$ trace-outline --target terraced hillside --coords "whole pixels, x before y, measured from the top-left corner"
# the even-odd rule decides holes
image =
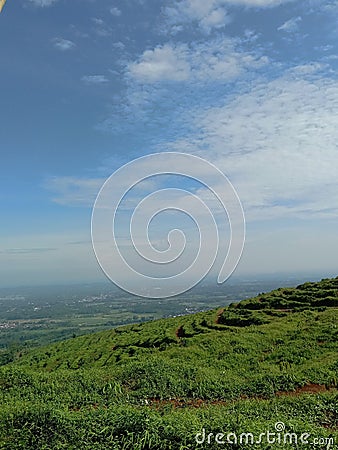
[[[238,436],[247,431],[254,436],[250,448],[304,448],[337,448],[338,440],[337,420],[338,400],[338,277],[315,283],[306,283],[295,288],[282,288],[229,306],[223,309],[124,327],[76,338],[17,355],[15,362],[2,367],[0,371],[1,400],[0,421],[0,448],[51,449],[142,449],[249,448]],[[310,433],[310,442],[282,442],[258,441],[259,434],[276,431],[276,423],[283,423],[283,433],[293,434]],[[215,439],[217,432],[233,434],[220,445]]]

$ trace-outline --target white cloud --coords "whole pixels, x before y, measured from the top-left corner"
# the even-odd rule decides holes
[[[66,51],[74,49],[76,46],[77,45],[73,42],[72,41],[61,38],[56,38],[52,41],[55,48],[62,51]]]
[[[289,33],[293,33],[299,30],[299,24],[302,20],[303,19],[299,16],[297,17],[291,18],[291,19],[287,21],[277,29],[280,31],[283,31]]]
[[[338,81],[322,78],[307,79],[289,73],[285,76],[267,83],[259,83],[248,93],[239,96],[222,107],[207,109],[195,117],[194,126],[197,132],[189,138],[181,140],[172,145],[172,149],[199,154],[211,160],[227,174],[235,185],[243,202],[249,219],[266,219],[294,217],[306,218],[321,217],[332,218],[338,216],[338,184],[337,177],[338,157],[338,130],[336,124],[336,117],[338,113]],[[203,142],[203,151],[199,146]]]
[[[221,38],[204,43],[192,44],[190,47],[185,44],[177,44],[176,46],[166,45],[157,47],[153,50],[149,50],[145,51],[139,61],[129,64],[129,71],[131,76],[141,82],[150,83],[162,81],[183,81],[220,80],[229,81],[234,79],[247,69],[256,69],[268,63],[267,57],[258,57],[249,53],[244,52],[240,52],[235,49],[235,43],[231,39]]]
[[[187,80],[190,75],[190,67],[187,61],[186,50],[187,52],[186,46],[181,45],[181,46],[174,48],[169,45],[165,45],[161,47],[157,47],[153,50],[148,50],[144,52],[139,62],[130,64],[129,70],[132,77],[145,82],[153,82],[170,80],[177,81]]]
[[[197,23],[204,32],[209,33],[214,28],[220,28],[228,25],[231,19],[225,7],[230,6],[235,6],[263,8],[273,7],[295,0],[181,0],[176,2],[171,6],[164,7],[164,13],[166,20],[167,26],[173,34],[183,29],[183,25],[191,23]]]
[[[117,17],[121,15],[121,11],[120,9],[116,7],[112,7],[111,9],[110,7],[110,12],[112,15]]]
[[[290,75],[300,76],[305,77],[303,76],[314,74],[314,73],[322,71],[329,68],[327,64],[315,62],[309,62],[309,63],[296,66],[296,67],[292,68],[288,71]]]
[[[202,19],[201,18],[200,24],[204,30],[208,31],[209,33],[212,28],[219,28],[224,26],[230,22],[230,18],[227,15],[227,11],[223,8],[219,8],[212,10],[207,16]]]
[[[109,81],[107,77],[103,75],[86,75],[81,78],[82,81],[86,84],[99,85],[107,83]]]
[[[228,24],[230,20],[226,10],[220,5],[223,3],[218,0],[184,0],[175,3],[174,6],[169,6],[163,9],[166,17],[168,26],[171,27],[171,31],[174,32],[181,31],[182,28],[176,28],[190,22],[195,22],[200,26],[202,30],[209,34],[212,28],[221,28]]]
[[[190,52],[190,60],[192,69],[193,77],[198,80],[220,80],[229,81],[234,79],[239,76],[242,72],[248,69],[256,69],[268,63],[267,57],[258,57],[249,53],[236,50],[234,42],[229,39],[221,39],[199,45]]]

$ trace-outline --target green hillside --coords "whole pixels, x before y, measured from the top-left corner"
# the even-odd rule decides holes
[[[338,448],[338,277],[315,283],[306,283],[295,288],[283,288],[231,305],[227,308],[124,327],[76,338],[16,355],[16,361],[0,368],[1,405],[0,414],[0,449],[192,449],[199,448],[254,449]],[[267,442],[266,434],[258,444],[259,433],[276,432],[276,442]],[[298,441],[302,432],[311,434],[307,443]],[[241,433],[252,433],[253,443],[244,442],[251,434],[240,440]],[[215,441],[216,433],[224,433],[222,445]],[[277,436],[277,425],[281,421],[286,429]],[[226,442],[227,433],[231,433],[230,441]]]

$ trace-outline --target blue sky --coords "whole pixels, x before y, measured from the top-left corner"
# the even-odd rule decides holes
[[[93,202],[104,180],[124,163],[153,152],[179,151],[191,153],[211,161],[227,175],[241,198],[247,222],[247,238],[243,255],[236,271],[239,275],[252,274],[306,272],[334,275],[337,271],[338,163],[338,30],[338,1],[329,0],[181,0],[169,2],[158,0],[16,0],[8,0],[0,16],[0,114],[1,157],[0,286],[105,280],[95,259],[90,240],[90,221]]]

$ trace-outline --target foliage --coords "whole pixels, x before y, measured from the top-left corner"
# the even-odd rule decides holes
[[[275,422],[282,421],[289,432],[310,432],[312,436],[338,439],[337,425],[338,341],[337,310],[338,278],[317,283],[307,283],[296,288],[283,288],[221,309],[113,329],[22,352],[13,352],[10,362],[0,368],[0,449],[175,449],[220,448],[215,441],[199,446],[194,437],[204,429],[209,433],[227,432],[240,433],[249,431],[255,434],[274,429]],[[286,445],[253,444],[250,448],[295,448],[294,444]],[[222,444],[224,449],[247,448],[245,444]],[[296,448],[310,448],[300,444]]]

